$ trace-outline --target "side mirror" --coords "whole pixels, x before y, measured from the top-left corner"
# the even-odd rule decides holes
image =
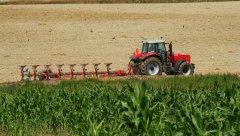
[[[173,60],[173,56],[172,47],[172,40],[169,44],[169,48],[170,58],[170,62],[174,61]]]

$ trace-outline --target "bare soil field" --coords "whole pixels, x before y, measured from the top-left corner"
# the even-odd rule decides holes
[[[120,69],[127,70],[127,65],[129,61],[129,56],[134,52],[137,47],[141,48],[141,41],[143,37],[147,39],[157,39],[162,36],[167,41],[173,41],[173,48],[175,52],[181,52],[190,53],[192,57],[192,62],[196,64],[195,73],[199,74],[232,72],[233,73],[240,73],[240,7],[240,2],[220,2],[216,3],[154,4],[76,4],[38,5],[4,5],[0,6],[0,82],[10,82],[20,80],[18,66],[24,64],[57,64],[61,63],[68,64],[75,63],[79,64],[89,62],[89,63],[98,62],[114,62],[112,69]],[[92,70],[92,66],[88,66],[88,70]],[[68,71],[67,65],[63,70]],[[78,65],[77,70],[81,70]]]

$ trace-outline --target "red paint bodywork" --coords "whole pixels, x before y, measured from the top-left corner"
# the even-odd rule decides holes
[[[186,60],[189,64],[191,60],[190,54],[182,53],[173,53],[173,60],[172,61],[174,62],[172,62],[174,65],[177,61],[182,60]],[[168,53],[167,56],[167,58],[170,58],[170,53]]]
[[[190,54],[182,53],[173,53],[173,58],[172,62],[174,65],[177,61],[181,60],[185,60],[190,63],[191,59]],[[138,51],[138,50],[137,48],[135,53],[133,53],[133,56],[139,58],[137,59],[145,58],[153,56],[156,57],[161,58],[163,57],[159,54],[155,52],[149,52],[151,53],[144,54]],[[170,54],[171,53],[167,52],[167,58],[170,59]]]

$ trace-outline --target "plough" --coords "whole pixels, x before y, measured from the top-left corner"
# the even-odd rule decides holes
[[[56,64],[58,72],[53,72],[51,68],[49,68],[53,65],[44,65],[44,67],[42,71],[38,72],[37,69],[40,65],[30,65],[32,69],[32,72],[29,70],[27,65],[23,65],[19,66],[21,74],[20,73],[21,79],[21,80],[30,79],[35,80],[39,79],[40,80],[59,79],[75,79],[86,78],[97,77],[95,78],[104,77],[111,77],[122,76],[131,75],[133,74],[133,70],[130,68],[128,72],[121,70],[111,71],[111,69],[110,67],[112,63],[104,63],[105,67],[106,67],[106,71],[99,71],[99,70],[98,66],[102,63],[93,63],[94,71],[92,72],[87,72],[87,68],[88,63],[86,64],[80,64],[81,68],[81,71],[77,72],[76,73],[76,69],[74,67],[78,65],[76,64],[70,64],[68,65],[70,70],[69,72],[63,72],[62,67],[65,65],[63,64]]]
[[[87,72],[86,66],[89,64],[81,64],[81,72],[76,72],[75,69],[76,64],[69,64],[70,72],[63,72],[62,69],[63,64],[56,64],[58,72],[53,72],[50,67],[52,65],[44,65],[44,70],[38,72],[37,69],[40,65],[31,65],[32,69],[32,72],[29,71],[27,66],[25,65],[20,66],[21,74],[21,80],[34,78],[32,79],[37,81],[37,77],[40,80],[58,79],[67,78],[71,79],[84,78],[97,77],[95,78],[102,77],[114,77],[118,76],[137,75],[148,75],[152,76],[161,75],[164,71],[166,75],[182,75],[186,76],[193,75],[195,67],[195,65],[191,62],[191,58],[190,54],[182,53],[174,53],[172,50],[172,42],[166,43],[161,39],[159,40],[147,41],[143,41],[142,50],[140,53],[137,48],[135,53],[130,56],[130,61],[128,67],[128,71],[121,70],[111,71],[110,65],[113,63],[104,63],[106,67],[106,71],[99,71],[98,67],[101,63],[93,63],[94,68],[94,72]],[[169,45],[169,50],[166,49],[166,45]]]

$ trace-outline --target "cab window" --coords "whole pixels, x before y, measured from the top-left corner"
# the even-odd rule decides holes
[[[166,50],[164,44],[165,43],[157,43],[157,52],[165,51]]]

